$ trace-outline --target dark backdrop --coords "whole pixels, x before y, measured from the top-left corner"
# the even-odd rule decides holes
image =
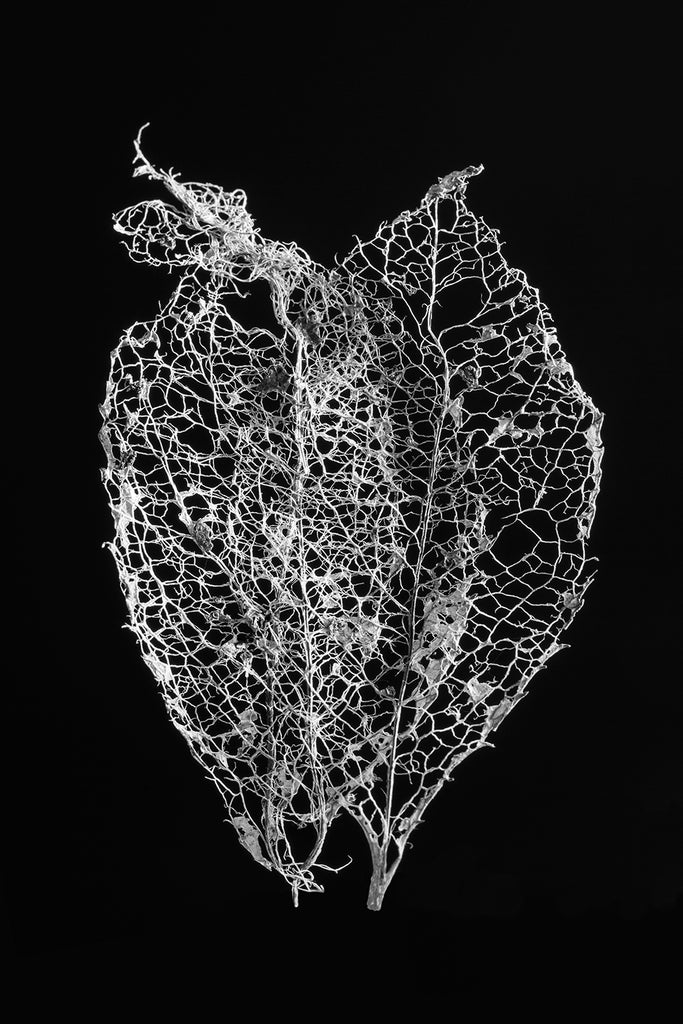
[[[598,933],[625,946],[663,933],[682,907],[680,707],[673,557],[680,505],[675,495],[680,427],[673,353],[679,340],[680,252],[672,226],[680,177],[674,143],[676,95],[667,40],[673,29],[651,10],[609,21],[552,4],[544,15],[465,3],[399,8],[381,18],[368,7],[239,13],[231,4],[139,10],[125,5],[40,20],[14,40],[26,57],[20,111],[36,154],[13,164],[25,272],[36,284],[19,339],[20,368],[7,383],[14,414],[10,448],[19,458],[10,497],[17,518],[6,540],[18,570],[6,726],[11,742],[7,894],[10,938],[24,963],[106,961],[117,950],[133,956],[231,956],[261,942],[280,952],[299,942],[309,951],[353,935],[349,964],[409,962],[446,972],[486,960],[498,971],[534,937],[549,962],[557,936],[575,936],[577,958]],[[224,821],[222,802],[171,725],[125,620],[113,559],[101,546],[114,532],[98,472],[105,460],[97,439],[110,351],[128,324],[152,316],[173,286],[169,274],[130,263],[111,225],[111,213],[159,192],[151,182],[131,178],[134,135],[146,120],[146,155],[185,178],[246,189],[250,211],[266,237],[296,241],[323,264],[417,201],[438,177],[474,162],[486,166],[467,191],[471,207],[501,232],[507,259],[539,287],[579,381],[605,415],[603,480],[590,550],[602,561],[584,608],[562,639],[572,646],[555,657],[496,735],[495,748],[471,756],[432,805],[377,916],[364,910],[370,866],[362,834],[340,819],[332,831],[328,864],[353,854],[354,863],[294,911],[284,882],[254,864]],[[41,201],[27,206],[20,184],[28,174]]]

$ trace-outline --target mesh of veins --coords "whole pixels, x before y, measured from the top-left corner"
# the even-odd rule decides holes
[[[361,824],[375,860],[383,851],[397,864],[422,813],[460,761],[484,745],[559,644],[595,573],[586,551],[600,478],[600,413],[578,384],[560,348],[549,312],[522,272],[507,266],[497,234],[464,204],[472,167],[439,180],[414,211],[405,211],[328,272],[298,247],[264,239],[248,214],[244,192],[187,182],[150,165],[137,139],[136,172],[164,184],[171,202],[145,201],[118,214],[114,222],[134,260],[181,269],[178,285],[155,319],[128,328],[113,353],[100,434],[109,463],[102,472],[117,530],[112,544],[131,625],[175,724],[219,788],[240,841],[258,862],[279,872],[296,893],[323,890],[316,874],[327,829],[343,809]],[[244,328],[238,320],[240,297],[259,280],[268,284],[273,316],[269,327]]]

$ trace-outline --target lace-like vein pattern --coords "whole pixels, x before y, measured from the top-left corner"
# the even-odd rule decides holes
[[[171,200],[143,202],[116,215],[115,223],[133,260],[181,269],[178,284],[157,318],[128,328],[112,355],[100,436],[108,461],[102,473],[116,527],[111,543],[133,630],[173,721],[220,790],[240,841],[258,863],[283,875],[297,903],[299,891],[320,891],[321,850],[330,824],[345,809],[365,832],[374,865],[367,906],[377,910],[416,825],[457,764],[482,745],[524,694],[530,680],[563,645],[557,641],[581,605],[596,568],[586,551],[600,480],[602,415],[577,383],[557,339],[549,312],[522,272],[506,265],[497,233],[467,208],[464,194],[477,166],[441,178],[416,209],[402,213],[328,272],[297,246],[263,239],[247,211],[245,193],[180,180],[146,161],[137,138],[135,172],[163,184]],[[273,322],[246,329],[238,320],[240,298],[258,281],[268,282]]]

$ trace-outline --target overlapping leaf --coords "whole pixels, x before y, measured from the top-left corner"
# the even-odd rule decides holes
[[[112,549],[142,654],[158,680],[171,717],[217,783],[241,842],[257,861],[282,873],[296,893],[321,888],[314,876],[329,825],[343,808],[359,821],[369,842],[374,866],[369,905],[377,909],[421,814],[459,761],[481,745],[521,697],[529,680],[555,651],[593,576],[586,550],[600,478],[600,414],[577,383],[560,347],[548,312],[522,273],[506,266],[496,234],[465,207],[465,186],[478,167],[442,178],[414,211],[402,214],[328,273],[296,246],[263,240],[247,212],[244,194],[180,181],[146,162],[137,142],[137,171],[163,183],[175,203],[148,202],[124,211],[115,221],[133,258],[185,268],[172,298],[154,321],[133,325],[113,354],[101,436],[109,460],[103,475],[117,527]],[[269,284],[274,323],[250,330],[239,325],[239,296],[261,280]]]

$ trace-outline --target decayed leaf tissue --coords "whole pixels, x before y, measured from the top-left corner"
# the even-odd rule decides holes
[[[378,910],[414,829],[459,762],[483,745],[523,695],[530,680],[563,645],[557,641],[583,602],[597,562],[586,554],[600,481],[602,415],[574,378],[547,309],[522,272],[506,265],[497,233],[466,206],[466,188],[481,166],[449,174],[429,189],[419,205],[386,222],[331,271],[313,262],[299,246],[264,239],[247,211],[245,193],[191,182],[154,167],[144,156],[138,134],[134,172],[164,186],[168,201],[141,202],[114,217],[132,259],[180,270],[176,288],[155,319],[129,327],[112,355],[100,436],[108,461],[102,473],[115,523],[114,554],[133,630],[174,723],[220,790],[239,840],[257,862],[282,874],[293,893],[321,891],[320,870],[340,870],[321,861],[326,833],[339,813],[348,812],[365,832],[373,860],[368,907]],[[240,325],[240,299],[261,279],[269,285],[273,322],[249,329]]]

